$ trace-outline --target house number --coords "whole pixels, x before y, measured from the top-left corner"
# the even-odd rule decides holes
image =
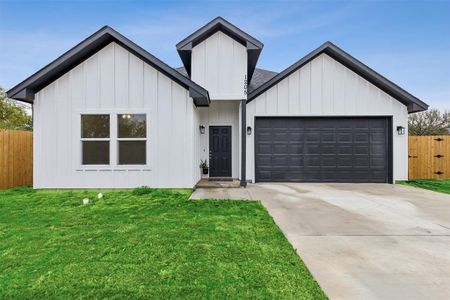
[[[247,95],[247,75],[244,75],[244,95]]]

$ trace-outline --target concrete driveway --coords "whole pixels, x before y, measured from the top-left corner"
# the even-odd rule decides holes
[[[196,191],[198,197],[215,193],[215,198],[260,199],[285,235],[296,250],[327,295],[332,299],[450,299],[450,195],[399,185],[375,184],[324,184],[291,183],[287,184],[251,184],[247,189]]]

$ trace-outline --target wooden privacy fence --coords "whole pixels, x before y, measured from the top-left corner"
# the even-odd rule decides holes
[[[5,189],[17,186],[28,186],[32,185],[33,173],[32,166],[33,168],[33,133],[29,131],[21,131],[0,129],[0,189]]]
[[[436,178],[434,179],[450,178],[450,135],[444,136],[409,136],[409,179],[426,178]]]

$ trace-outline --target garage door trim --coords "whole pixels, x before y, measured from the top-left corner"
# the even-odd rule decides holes
[[[362,115],[354,116],[356,115],[342,116],[283,116],[276,116],[266,115],[264,116],[255,116],[253,121],[254,121],[253,153],[254,173],[254,178],[255,182],[259,182],[256,178],[256,164],[257,154],[256,156],[257,134],[256,121],[259,119],[272,118],[270,119],[279,118],[309,119],[365,119],[382,118],[386,119],[387,123],[387,160],[387,183],[393,183],[393,126],[392,115]]]

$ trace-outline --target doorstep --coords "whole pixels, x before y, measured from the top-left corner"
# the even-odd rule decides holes
[[[195,188],[239,188],[240,186],[240,182],[238,179],[232,178],[227,178],[229,179],[225,180],[222,178],[215,180],[211,178],[203,178],[196,184]]]

